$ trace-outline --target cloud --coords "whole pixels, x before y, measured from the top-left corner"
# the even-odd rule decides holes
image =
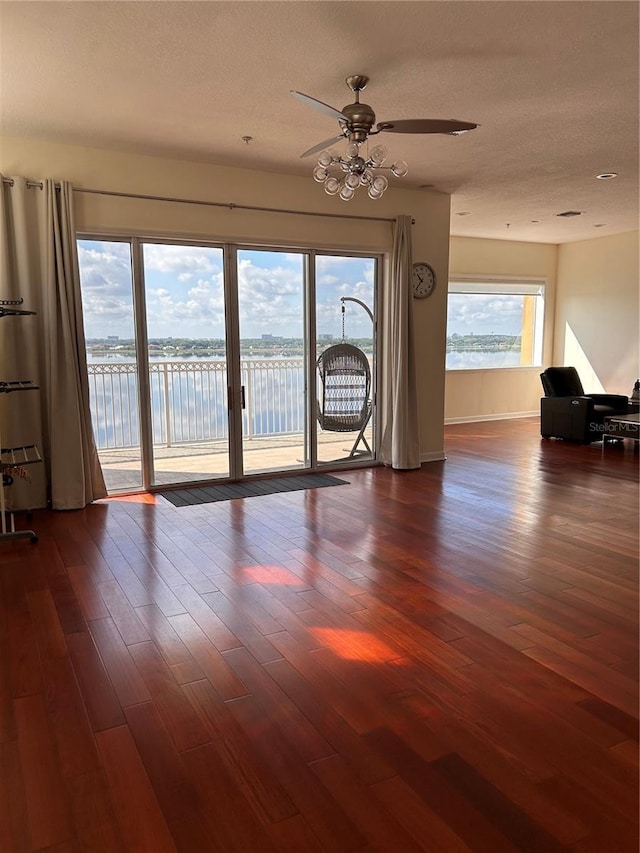
[[[149,337],[169,337],[220,338],[225,336],[225,314],[222,251],[214,247],[155,244],[144,244],[147,320]],[[302,338],[304,330],[304,271],[303,254],[242,249],[238,256],[238,295],[242,337],[258,337],[262,334]],[[122,337],[133,337],[133,308],[130,248],[128,242],[78,241],[86,333],[88,338],[117,333]],[[372,259],[334,256],[317,256],[317,291],[316,295],[317,325],[319,333],[341,334],[342,314],[340,296],[354,296],[373,308],[373,283],[375,263]],[[348,334],[359,337],[371,335],[371,322],[358,305],[347,305]]]
[[[133,337],[134,322],[133,315],[131,258],[129,244],[120,242],[98,243],[78,241],[78,249],[85,331],[86,337],[101,337],[116,333],[124,337]]]
[[[144,248],[144,261],[146,269],[164,273],[176,273],[180,279],[187,279],[195,274],[216,273],[222,270],[222,250],[214,247],[191,246],[166,244],[145,243]]]
[[[450,294],[448,302],[448,333],[469,334],[519,334],[521,329],[523,297],[515,295],[500,296],[479,294]]]

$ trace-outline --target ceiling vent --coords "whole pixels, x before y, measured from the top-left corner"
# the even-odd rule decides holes
[[[563,212],[555,215],[559,216],[557,217],[573,217],[581,215],[581,212],[579,211],[568,210],[568,211]]]

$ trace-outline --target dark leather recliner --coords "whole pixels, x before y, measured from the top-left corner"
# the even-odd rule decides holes
[[[541,435],[545,438],[554,437],[576,442],[587,443],[602,440],[605,433],[604,419],[608,416],[629,413],[628,396],[613,394],[585,394],[577,370],[573,367],[549,367],[540,375],[545,395],[541,400]]]

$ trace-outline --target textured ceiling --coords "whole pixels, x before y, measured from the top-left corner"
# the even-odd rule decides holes
[[[434,188],[452,194],[452,234],[558,243],[632,230],[638,228],[638,3],[545,0],[396,2],[282,2],[235,0],[228,2],[0,2],[1,62],[1,125],[2,133],[293,174],[310,174],[315,159],[299,160],[301,152],[340,131],[335,120],[302,104],[288,93],[295,88],[340,109],[353,99],[343,80],[348,74],[367,74],[371,80],[362,99],[373,106],[378,121],[411,118],[455,118],[479,123],[479,129],[461,136],[385,134],[383,138],[393,157],[407,160],[410,174],[400,183]],[[596,173],[618,172],[615,181],[595,180]],[[568,209],[583,215],[565,220],[555,215]],[[249,146],[240,139],[245,134],[254,137]]]

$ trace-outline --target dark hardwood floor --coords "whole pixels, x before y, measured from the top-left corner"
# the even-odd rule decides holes
[[[635,853],[638,847],[638,457],[631,442],[604,449],[540,440],[536,418],[447,427],[447,461],[400,474],[383,468],[347,472],[349,485],[180,508],[149,496],[104,501],[77,512],[38,512],[32,521],[41,541],[0,542],[0,849],[4,852],[138,851],[142,853],[410,851]]]

